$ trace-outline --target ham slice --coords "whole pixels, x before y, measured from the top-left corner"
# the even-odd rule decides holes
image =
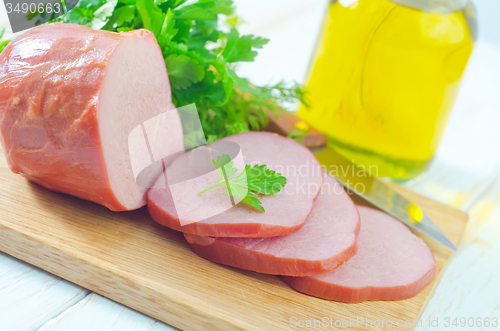
[[[356,255],[342,266],[335,270],[326,274],[303,277],[282,277],[290,286],[300,292],[325,299],[348,303],[355,303],[370,300],[400,300],[409,298],[414,296],[432,280],[436,272],[436,262],[432,252],[421,239],[412,234],[406,226],[391,216],[380,211],[365,207],[358,206],[361,219],[361,228],[358,238],[358,251]]]
[[[188,222],[179,216],[172,190],[175,190],[175,195],[182,198],[180,202],[185,210],[192,210],[198,215],[209,215],[220,201],[217,200],[207,204],[205,195],[197,196],[197,193],[219,181],[219,175],[209,161],[212,173],[177,184],[174,189],[165,184],[165,180],[169,181],[173,174],[185,174],[193,164],[200,164],[195,157],[203,153],[203,149],[196,149],[177,158],[166,170],[166,175],[160,177],[156,184],[148,193],[148,210],[153,219],[163,225],[182,232],[202,236],[225,237],[269,237],[288,234],[296,231],[303,226],[313,207],[313,203],[320,191],[323,181],[323,174],[320,165],[312,153],[305,147],[290,139],[272,133],[262,132],[248,132],[224,138],[210,145],[229,143],[237,144],[241,150],[245,164],[263,164],[287,177],[287,183],[279,193],[270,196],[262,195],[258,196],[266,212],[262,212],[242,202],[217,214],[195,222]],[[227,194],[225,187],[219,185],[222,200]]]
[[[148,187],[142,187],[136,183],[130,158],[128,139],[131,132],[145,121],[161,113],[169,118],[164,146],[174,153],[183,149],[182,130],[179,117],[171,101],[171,92],[163,56],[154,36],[148,30],[139,30],[123,33],[96,31],[81,25],[55,23],[34,28],[13,40],[0,55],[0,127],[2,144],[11,170],[51,190],[66,193],[101,204],[115,211],[130,210],[145,206]],[[155,178],[162,172],[161,164]]]
[[[203,237],[187,234],[185,236],[192,250],[198,255],[211,261],[253,271],[270,274],[297,276],[303,276],[326,273],[343,264],[357,252],[357,236],[360,228],[359,215],[355,205],[347,194],[336,180],[325,174],[322,190],[314,205],[313,209],[304,226],[296,232],[284,236],[267,238],[219,238]]]

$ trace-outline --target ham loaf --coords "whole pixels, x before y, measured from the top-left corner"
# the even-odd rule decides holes
[[[139,30],[123,33],[96,31],[81,25],[54,23],[36,27],[15,38],[0,55],[0,122],[1,141],[11,170],[51,190],[66,193],[101,204],[115,211],[130,210],[145,206],[148,187],[139,186],[133,173],[129,152],[128,137],[132,130],[155,115],[164,114],[168,117],[168,135],[164,138],[174,154],[184,148],[180,120],[171,101],[171,92],[163,56],[154,36],[148,30]]]

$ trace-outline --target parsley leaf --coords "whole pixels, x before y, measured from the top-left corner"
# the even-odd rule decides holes
[[[199,64],[194,60],[186,55],[183,54],[179,55],[175,54],[171,54],[165,58],[166,65],[169,76],[170,81],[172,88],[179,89],[185,89],[189,87],[194,83],[198,83],[203,79],[205,72],[203,66]]]
[[[117,0],[113,0],[115,1],[110,1],[101,6],[94,12],[94,16],[92,20],[88,25],[94,29],[100,29],[106,25],[114,10],[116,6],[117,2]]]
[[[261,48],[270,40],[263,38],[259,37],[255,37],[252,35],[239,36],[239,33],[236,28],[233,27],[227,35],[227,43],[222,54],[225,60],[230,63],[244,61],[248,62],[252,62],[257,55],[257,52],[252,50],[254,48]]]
[[[74,8],[64,15],[54,20],[66,23],[72,23],[89,26],[95,29],[100,29],[105,26],[113,14],[118,2],[117,0],[80,0]]]
[[[113,29],[119,27],[128,22],[131,22],[135,17],[135,13],[136,9],[135,6],[126,5],[115,9],[112,16],[108,22],[106,27],[104,28],[107,29]]]
[[[157,38],[160,33],[166,16],[159,7],[155,5],[154,1],[148,0],[136,0],[136,7],[141,17],[143,24],[143,28],[150,30]]]
[[[0,42],[0,52],[6,47],[9,42],[8,40],[5,40]],[[0,40],[2,40],[4,36],[5,30],[5,28],[2,28],[0,31]]]
[[[247,164],[239,175],[235,176],[238,171],[233,162],[227,154],[222,154],[212,161],[213,165],[218,171],[220,179],[219,182],[199,192],[198,196],[216,187],[225,185],[230,196],[239,198],[246,203],[265,213],[265,210],[257,197],[257,194],[272,195],[280,192],[282,188],[286,185],[287,179],[276,171],[268,169],[266,165],[254,165],[253,167]]]

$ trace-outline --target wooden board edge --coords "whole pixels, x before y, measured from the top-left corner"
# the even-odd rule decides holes
[[[458,246],[462,238],[469,219],[469,214],[461,210],[448,205],[443,204],[434,200],[411,191],[391,182],[385,181],[389,186],[407,198],[410,199],[418,194],[419,199],[438,205],[441,209],[449,211],[456,215],[454,216],[459,219],[461,227],[459,230],[459,236],[454,240],[454,245],[457,246],[458,251]],[[445,263],[442,268],[439,272],[437,278],[434,282],[431,289],[416,318],[416,321],[419,321],[422,317],[424,312],[433,296],[443,277],[446,271],[455,252],[451,251],[447,258]],[[413,331],[417,326],[417,324],[413,324],[409,330]],[[423,206],[422,209],[426,209]]]
[[[394,183],[390,182],[384,181],[390,187],[411,201],[416,201],[415,197],[418,197],[418,200],[423,202],[418,204],[423,211],[427,213],[428,205],[434,205],[439,208],[439,210],[454,219],[454,225],[453,229],[456,230],[456,234],[454,238],[448,235],[448,237],[453,243],[456,247],[462,239],[469,217],[469,215],[465,212],[461,210],[456,208],[436,201],[430,198],[426,197],[402,187]],[[452,252],[450,248],[450,253]]]
[[[418,200],[423,200],[428,203],[431,203],[437,205],[441,208],[452,212],[461,218],[462,220],[467,221],[469,216],[466,212],[449,205],[444,204],[440,202],[434,200],[430,198],[417,193],[403,187],[395,183],[385,180],[384,179],[384,183],[391,187],[393,189],[407,198],[413,201],[412,197],[418,196]]]
[[[441,270],[440,271],[431,288],[415,320],[418,322],[421,318],[427,306],[438,286],[449,263],[449,257],[448,259]],[[413,331],[418,326],[415,322],[410,328],[409,331]],[[423,320],[422,323],[422,327],[426,325],[425,324]]]

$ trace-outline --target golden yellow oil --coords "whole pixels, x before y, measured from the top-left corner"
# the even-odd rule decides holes
[[[403,179],[411,178],[422,171],[435,153],[456,96],[462,74],[473,47],[473,40],[469,29],[465,10],[449,13],[427,12],[399,5],[387,0],[360,0],[347,8],[336,2],[331,4],[306,86],[309,94],[310,108],[302,106],[298,113],[301,118],[328,136],[330,144],[346,157],[361,165],[370,166],[376,165],[377,171],[374,175]]]

